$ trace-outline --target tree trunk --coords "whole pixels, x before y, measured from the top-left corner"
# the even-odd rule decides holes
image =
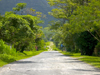
[[[81,51],[81,55],[84,55],[84,51],[82,49]]]

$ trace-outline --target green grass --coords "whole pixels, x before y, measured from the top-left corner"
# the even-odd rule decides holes
[[[24,54],[20,54],[16,59],[17,60],[28,58],[39,54],[44,51],[42,50],[38,51],[34,51],[36,52],[28,51],[24,51]]]
[[[76,58],[89,64],[95,67],[100,69],[100,57],[95,56],[91,56],[81,55],[81,53],[75,53],[65,52],[61,52],[62,54]]]
[[[7,64],[8,63],[1,60],[0,61],[0,67],[2,67],[2,66]]]
[[[1,67],[9,63],[23,59],[28,58],[39,54],[44,51],[42,50],[38,51],[33,51],[35,52],[31,51],[24,51],[24,53],[20,53],[20,51],[16,56],[6,55],[2,56],[2,59],[0,59],[0,67]],[[0,55],[1,57],[1,53]],[[10,57],[9,58],[9,56],[10,56]]]

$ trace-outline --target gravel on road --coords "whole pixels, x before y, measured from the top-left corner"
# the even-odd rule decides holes
[[[25,59],[11,63],[1,68],[0,69],[0,75],[100,75],[100,70],[94,67],[83,62],[71,57],[67,56],[65,56],[57,51],[46,51],[48,52],[43,52],[40,54],[36,56],[30,57],[32,58]]]

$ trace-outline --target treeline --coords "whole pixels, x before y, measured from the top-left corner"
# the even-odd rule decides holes
[[[95,54],[96,55],[100,55],[100,19],[99,21],[100,17],[100,0],[62,0],[64,1],[60,0],[47,0],[50,5],[56,7],[50,12],[49,13],[49,14],[58,19],[59,19],[58,21],[51,23],[50,29],[54,30],[56,32],[55,36],[53,36],[54,41],[56,44],[59,48],[62,43],[66,48],[67,51],[76,52],[81,52],[82,55],[91,55]]]
[[[24,15],[21,13],[23,15],[19,15],[15,13],[20,11],[23,12],[23,10],[26,6],[28,4],[24,3],[19,3],[15,5],[17,6],[13,8],[13,11],[7,12],[6,11],[4,15],[0,15],[0,59],[7,58],[7,55],[9,59],[9,56],[12,57],[14,56],[12,55],[17,56],[15,55],[21,52],[24,53],[24,51],[31,51],[33,52],[41,50],[46,50],[45,43],[45,41],[43,39],[43,33],[41,29],[43,28],[38,25],[39,23],[43,23],[43,22],[39,17],[30,15]]]
[[[26,11],[22,12],[25,14],[23,15],[28,14],[29,14],[29,12],[30,8],[35,9],[37,11],[43,12],[41,13],[44,14],[46,18],[40,18],[45,21],[44,24],[39,24],[40,26],[47,27],[47,25],[50,20],[54,20],[54,18],[52,16],[48,15],[48,12],[52,10],[52,9],[49,5],[46,0],[1,0],[0,3],[0,12],[3,16],[5,12],[8,11],[12,11],[12,8],[15,7],[16,4],[19,3],[27,3],[27,5],[25,9],[24,10]],[[20,14],[19,11],[18,14]],[[32,15],[33,15],[33,14],[32,13]]]

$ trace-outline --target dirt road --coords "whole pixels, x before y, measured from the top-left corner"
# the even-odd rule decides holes
[[[0,68],[0,75],[100,75],[100,70],[97,69],[85,63],[75,59],[68,56],[65,56],[60,53],[56,51],[47,51],[49,52],[44,52],[36,56],[30,57],[32,58],[25,59],[18,61],[15,62],[7,65],[2,68]]]
[[[50,42],[50,45],[46,47],[50,48],[47,50],[49,51],[53,51],[52,48],[53,44],[54,46],[53,42]]]

